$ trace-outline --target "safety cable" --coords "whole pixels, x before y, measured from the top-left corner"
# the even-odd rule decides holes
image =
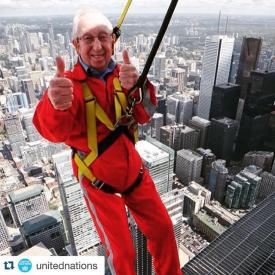
[[[141,102],[143,98],[143,87],[146,81],[146,78],[151,66],[159,47],[165,33],[170,22],[172,16],[176,7],[178,0],[172,0],[168,9],[157,36],[155,41],[150,52],[147,60],[143,70],[136,83],[132,88],[130,88],[128,95],[129,106],[128,107],[128,115],[131,115],[133,106]],[[133,93],[135,93],[136,88],[140,88],[140,97],[138,101],[134,98],[132,98]]]
[[[121,34],[121,33],[120,29],[123,22],[130,6],[132,2],[132,0],[128,0],[119,18],[117,22],[117,25],[113,28],[113,32],[115,35],[115,42],[118,39]]]

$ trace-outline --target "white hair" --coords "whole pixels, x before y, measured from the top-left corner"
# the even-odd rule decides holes
[[[111,32],[113,29],[112,25],[108,18],[99,11],[100,10],[85,7],[81,7],[76,13],[73,20],[73,25],[72,38],[75,39],[80,36],[84,34],[87,31],[92,28],[102,25],[106,26]]]

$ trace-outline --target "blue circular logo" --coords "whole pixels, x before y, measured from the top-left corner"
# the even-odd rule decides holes
[[[31,270],[32,266],[32,264],[30,260],[25,258],[23,259],[21,259],[18,264],[18,267],[21,272],[29,272]]]

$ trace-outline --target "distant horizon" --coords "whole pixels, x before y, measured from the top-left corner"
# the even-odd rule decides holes
[[[100,10],[107,14],[112,14],[116,15],[121,13],[127,1],[128,0],[79,0],[77,1],[71,0],[3,0],[0,3],[0,17],[11,17],[44,16],[53,16],[66,15],[71,16],[80,7],[92,7]],[[175,12],[175,14],[218,14],[220,10],[225,15],[238,15],[242,16],[246,15],[251,16],[275,16],[275,1],[265,0],[192,0],[178,0]],[[171,1],[163,0],[134,0],[130,6],[128,15],[137,14],[164,14],[168,8]]]
[[[62,14],[45,14],[25,15],[24,14],[18,15],[0,15],[0,18],[20,18],[29,17],[27,18],[34,17],[34,18],[41,17],[70,17],[74,16],[74,13],[66,13]],[[222,18],[223,17],[227,16],[238,17],[252,17],[250,16],[257,17],[264,17],[275,18],[275,13],[274,15],[260,14],[239,14],[221,13]],[[175,17],[182,16],[182,15],[186,16],[190,15],[201,16],[218,17],[219,13],[198,13],[192,12],[194,13],[180,12],[182,13],[177,13],[173,15]],[[134,13],[132,12],[131,14],[127,15],[127,17],[136,16],[145,16],[156,15],[163,16],[166,14],[164,13],[153,13],[155,12],[150,13],[146,13],[140,12]],[[120,13],[106,13],[106,16],[115,16],[119,17]]]

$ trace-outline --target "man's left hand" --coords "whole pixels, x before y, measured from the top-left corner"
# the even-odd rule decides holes
[[[137,81],[139,77],[138,71],[136,70],[135,66],[131,64],[128,54],[127,50],[124,50],[123,53],[123,63],[121,66],[119,74],[119,79],[121,83],[122,87],[128,90],[134,86],[134,85]]]

